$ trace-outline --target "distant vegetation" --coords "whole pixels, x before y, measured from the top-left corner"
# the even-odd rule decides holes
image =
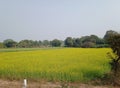
[[[99,38],[97,35],[83,36],[81,38],[77,38],[67,37],[64,41],[62,40],[55,39],[51,41],[47,40],[42,40],[44,41],[38,40],[40,41],[29,40],[25,39],[27,40],[22,40],[18,42],[15,41],[11,39],[7,39],[0,43],[0,48],[37,48],[41,47],[39,48],[44,47],[75,47],[90,48],[96,48],[109,47],[108,43],[106,42],[106,38],[110,36],[111,34],[115,32],[115,31],[110,30],[108,31],[107,31],[103,38]]]

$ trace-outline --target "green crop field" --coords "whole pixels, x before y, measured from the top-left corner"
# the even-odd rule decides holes
[[[18,80],[26,78],[32,80],[37,80],[56,81],[60,81],[77,82],[88,81],[94,79],[103,77],[105,73],[109,72],[110,70],[109,63],[108,65],[109,60],[107,57],[106,53],[110,51],[110,49],[102,48],[103,49],[98,49],[92,48],[94,49],[86,48],[88,49],[76,48],[51,48],[49,49],[7,49],[1,49],[0,52],[0,78],[3,79],[14,79]]]

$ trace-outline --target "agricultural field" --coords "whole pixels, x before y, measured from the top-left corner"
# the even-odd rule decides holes
[[[106,53],[111,51],[110,49],[104,48],[98,48],[100,49],[92,48],[91,49],[89,48],[85,49],[81,48],[49,48],[47,49],[0,49],[0,79],[1,79],[20,80],[25,78],[31,80],[40,80],[53,81],[72,82],[84,82],[92,80],[103,77],[106,72],[107,74],[110,70],[110,67],[108,63],[109,61],[109,60]]]

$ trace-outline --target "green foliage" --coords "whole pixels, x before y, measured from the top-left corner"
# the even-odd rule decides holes
[[[95,35],[91,35],[89,36],[85,36],[81,37],[81,47],[86,48],[92,48],[97,47],[102,45],[103,47],[104,45],[104,40],[100,38]]]
[[[60,40],[56,39],[55,39],[51,41],[51,45],[54,47],[60,47],[62,43],[61,42]]]
[[[96,48],[109,47],[105,45],[108,45],[106,44],[105,43],[104,39],[102,39],[95,35],[91,35],[89,36],[84,36],[80,38],[77,38],[67,37],[64,42],[65,42],[65,46],[68,47],[76,47],[89,48]]]
[[[116,34],[119,34],[117,32],[112,30],[108,30],[104,36],[103,40],[104,39],[107,44],[108,39],[113,35]]]
[[[18,47],[24,48],[28,48],[29,45],[30,47],[29,42],[30,44],[29,40],[21,40],[18,45],[20,46]]]
[[[81,47],[84,48],[95,48],[95,43],[91,42],[85,42],[83,43],[82,43]]]
[[[51,43],[47,40],[42,41],[44,42],[40,41],[36,41],[30,40],[22,40],[18,43],[18,47],[21,48],[33,48],[44,47],[42,46],[48,47],[50,44]]]
[[[65,46],[68,47],[73,47],[73,41],[72,37],[67,37],[65,40]]]
[[[107,41],[109,44],[113,52],[113,54],[108,53],[108,54],[111,59],[111,63],[110,61],[112,75],[115,77],[113,77],[113,81],[116,85],[116,81],[117,83],[118,84],[120,85],[120,84],[119,84],[120,80],[119,81],[115,79],[118,78],[120,79],[120,35],[119,33],[114,33],[116,34],[111,34],[107,39]],[[118,82],[117,82],[117,81],[118,81]]]
[[[7,39],[3,41],[3,43],[7,48],[16,47],[17,44],[18,43],[11,39]]]
[[[42,42],[43,46],[48,47],[50,46],[50,41],[46,40],[45,40]]]
[[[56,47],[60,46],[65,47],[63,46],[68,47],[75,47],[90,48],[98,48],[109,47],[108,42],[107,44],[106,39],[112,34],[117,34],[117,32],[110,30],[108,30],[105,35],[104,38],[100,38],[96,35],[85,36],[78,38],[67,37],[64,41],[63,41],[56,39],[55,39],[51,41],[47,40],[39,41],[41,40],[37,41],[29,40],[25,39],[27,40],[22,40],[18,43],[11,39],[8,39],[4,41],[4,46],[9,47],[25,48],[31,48],[46,47],[50,47],[54,46]]]
[[[73,47],[81,47],[81,42],[80,38],[74,38],[73,41]]]

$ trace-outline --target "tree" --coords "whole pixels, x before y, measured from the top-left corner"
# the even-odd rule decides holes
[[[29,40],[25,39],[27,40],[21,40],[18,45],[19,47],[26,48],[30,48],[34,47],[34,41],[33,40]]]
[[[44,45],[42,46],[49,47],[50,45],[50,41],[46,40],[43,40],[42,44]]]
[[[94,48],[95,47],[95,43],[91,42],[86,42],[82,43],[81,47],[84,48]]]
[[[74,38],[73,41],[73,46],[76,47],[81,47],[81,42],[80,38]]]
[[[68,47],[73,47],[73,41],[72,37],[67,37],[64,42],[65,42],[65,46]]]
[[[111,70],[114,77],[113,77],[113,81],[115,84],[119,84],[120,85],[120,80],[117,80],[117,79],[120,79],[120,34],[116,33],[109,36],[109,38],[107,38],[107,41],[110,46],[113,52],[113,54],[109,53],[108,54],[111,59],[110,66],[111,65]],[[114,54],[114,55],[113,55]]]
[[[21,40],[18,44],[19,47],[24,48],[28,48],[28,40]]]
[[[86,48],[92,48],[96,46],[96,37],[92,35],[90,36],[85,36],[81,37],[81,47]]]
[[[57,47],[61,46],[61,41],[57,39],[55,39],[51,41],[51,45],[55,47]]]
[[[33,41],[32,46],[35,47],[39,47],[39,42],[37,41]]]
[[[115,34],[119,34],[117,32],[112,30],[108,30],[104,36],[103,38],[107,43],[107,38],[108,40],[110,36]]]
[[[3,41],[4,46],[8,47],[6,48],[16,47],[17,43],[17,42],[11,39],[7,39]]]
[[[42,47],[42,41],[39,40],[38,42],[38,46],[41,47]]]

